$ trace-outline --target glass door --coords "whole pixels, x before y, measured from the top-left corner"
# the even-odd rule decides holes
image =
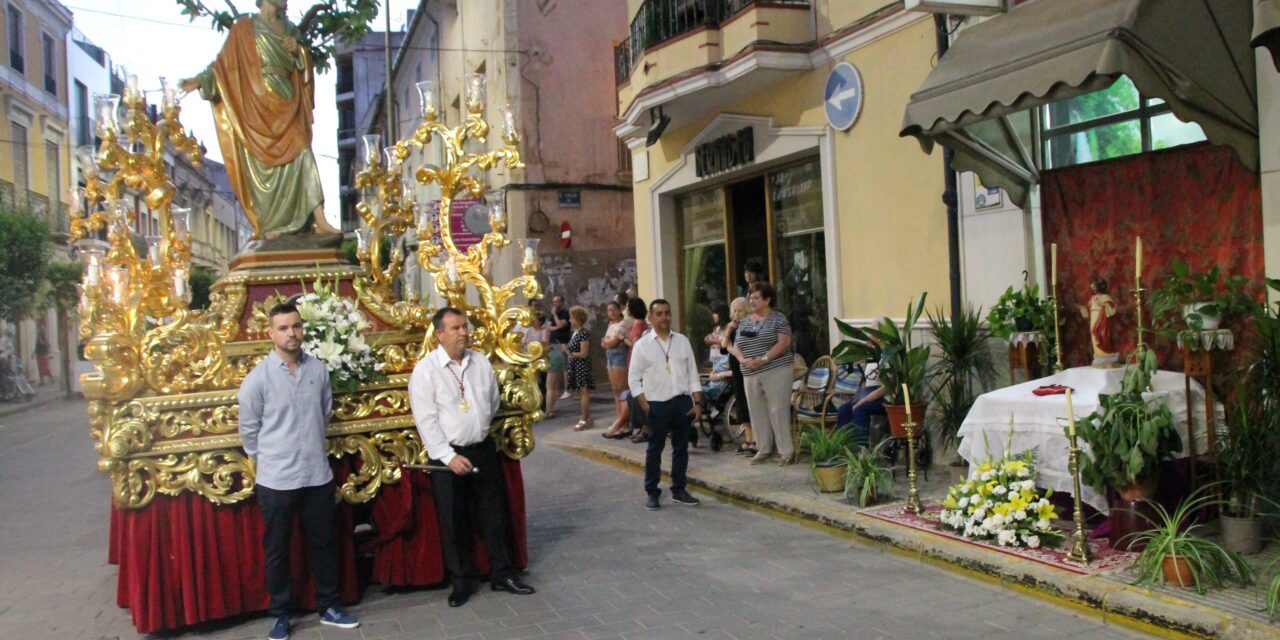
[[[768,180],[774,238],[772,274],[778,295],[774,308],[787,315],[793,331],[793,349],[811,365],[817,357],[829,353],[829,334],[825,240],[820,167],[816,159],[808,162],[771,173]]]
[[[713,328],[711,309],[713,302],[727,300],[727,283],[725,233],[725,203],[723,189],[716,189],[680,196],[677,201],[682,243],[681,262],[680,312],[681,324],[680,330],[688,337],[694,349],[700,366],[706,366],[709,356],[708,346],[702,340]]]

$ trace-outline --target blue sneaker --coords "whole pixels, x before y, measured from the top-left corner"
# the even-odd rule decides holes
[[[322,624],[333,626],[346,629],[353,629],[359,627],[360,624],[357,619],[348,614],[341,607],[329,607],[321,616],[321,620]]]
[[[276,618],[273,626],[268,638],[270,640],[287,640],[290,632],[290,620],[288,615],[281,615]]]

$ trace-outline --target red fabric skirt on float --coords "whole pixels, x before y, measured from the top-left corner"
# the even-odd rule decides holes
[[[191,491],[177,496],[158,495],[143,509],[112,509],[108,561],[118,566],[117,605],[130,609],[134,625],[140,633],[154,633],[267,609],[268,597],[265,580],[262,516],[254,498],[233,505],[219,506]],[[377,496],[365,506],[338,503],[335,521],[343,603],[357,603],[363,590],[357,573],[357,555],[372,554],[372,581],[393,586],[426,586],[444,583],[445,577],[429,474],[406,470],[400,483],[382,486]],[[519,568],[528,566],[523,481],[519,461],[502,458],[511,529],[511,543]],[[296,606],[302,611],[314,609],[314,595],[301,525],[295,523],[291,559]],[[368,508],[375,530],[374,538],[357,546],[352,534],[358,509]],[[335,477],[340,484],[358,464],[354,455],[332,461]],[[482,545],[476,540],[476,571],[487,572],[487,560]]]

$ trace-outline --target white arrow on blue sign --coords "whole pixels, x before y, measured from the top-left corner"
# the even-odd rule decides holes
[[[831,71],[827,79],[824,94],[824,108],[828,122],[834,128],[841,131],[849,129],[857,120],[863,103],[863,84],[859,71],[848,62],[840,62]]]

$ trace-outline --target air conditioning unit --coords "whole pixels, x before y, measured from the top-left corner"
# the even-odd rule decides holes
[[[1005,10],[1005,0],[904,0],[905,9],[909,10],[960,15],[989,15],[999,13]]]

